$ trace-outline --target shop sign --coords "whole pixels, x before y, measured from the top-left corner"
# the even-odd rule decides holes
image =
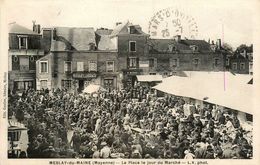
[[[82,79],[89,78],[96,78],[97,76],[97,74],[96,73],[84,72],[74,72],[73,74],[73,78],[78,78]]]

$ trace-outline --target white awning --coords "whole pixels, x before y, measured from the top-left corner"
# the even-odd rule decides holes
[[[159,82],[157,81],[162,81],[163,77],[162,79],[162,75],[137,75],[137,80],[140,82],[151,82],[156,81]]]
[[[88,94],[94,93],[99,91],[101,87],[100,86],[100,85],[89,84],[83,91],[83,93],[90,93]]]
[[[227,107],[233,109],[241,111],[248,113],[253,114],[253,86],[246,83],[249,77],[242,75],[234,75],[228,72],[202,72],[198,73],[194,72],[190,72],[186,74],[189,77],[182,77],[174,76],[164,79],[163,82],[154,87],[156,89],[174,95],[188,97]]]

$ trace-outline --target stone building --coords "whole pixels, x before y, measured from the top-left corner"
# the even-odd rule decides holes
[[[48,88],[48,89],[57,88],[65,88],[72,91],[81,91],[90,83],[99,84],[106,88],[118,88],[120,84],[118,84],[119,74],[117,67],[118,66],[117,55],[114,44],[113,43],[108,36],[110,34],[103,33],[99,31],[95,34],[94,28],[81,28],[59,27],[43,29],[43,42],[50,43],[50,46],[45,46],[46,52],[50,52],[46,56],[38,60],[36,70],[37,68],[37,89]],[[109,29],[102,29],[105,31]],[[48,38],[44,38],[45,35]]]
[[[130,22],[122,23],[119,22],[114,29],[108,29],[102,28],[95,30],[92,28],[74,28],[64,27],[44,28],[42,41],[44,50],[48,55],[37,61],[37,89],[46,88],[66,88],[81,91],[87,84],[92,83],[98,84],[106,88],[121,88],[124,86],[133,86],[137,80],[137,75],[161,75],[165,77],[172,75],[179,74],[183,71],[222,71],[225,69],[226,55],[222,48],[220,39],[216,44],[207,42],[203,40],[196,40],[182,39],[180,35],[172,39],[151,39],[148,34],[144,33],[139,25],[134,25]],[[150,76],[150,82],[152,77]]]
[[[29,88],[35,88],[36,68],[35,61],[42,57],[44,55],[44,51],[41,48],[41,44],[40,25],[33,24],[33,31],[16,23],[9,24],[9,39],[8,62],[8,82],[9,90],[14,91],[20,91],[25,90]]]
[[[229,59],[230,67],[229,67],[231,72],[239,74],[253,74],[253,45],[249,46],[245,46],[240,48],[240,47],[234,52],[232,56],[229,56]]]

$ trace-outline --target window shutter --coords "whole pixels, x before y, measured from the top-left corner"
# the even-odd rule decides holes
[[[154,68],[157,68],[157,58],[154,58]]]
[[[127,58],[127,67],[131,66],[130,65],[130,60],[131,59]]]
[[[136,67],[139,67],[139,58],[136,58]]]

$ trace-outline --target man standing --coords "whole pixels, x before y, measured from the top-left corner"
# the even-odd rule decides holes
[[[110,147],[108,147],[106,142],[103,142],[102,141],[101,146],[103,146],[103,147],[100,152],[100,158],[104,158],[107,159],[105,158],[110,158],[111,154],[111,150]]]

